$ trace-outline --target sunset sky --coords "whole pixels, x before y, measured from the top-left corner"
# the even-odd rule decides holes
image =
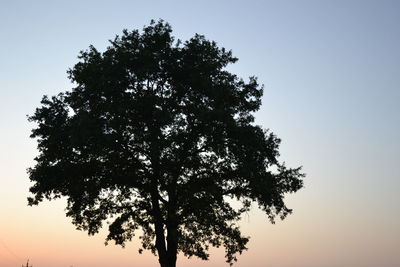
[[[280,160],[293,167],[302,165],[306,175],[304,189],[287,197],[287,204],[295,213],[271,226],[264,214],[256,208],[240,222],[243,234],[251,236],[249,250],[239,257],[235,267],[400,267],[400,1],[251,1],[204,1],[30,1],[2,0],[0,6],[0,267],[18,267],[29,258],[34,267],[158,267],[157,258],[148,253],[138,254],[139,243],[137,239],[123,248],[113,245],[103,246],[107,231],[89,237],[86,232],[77,231],[65,214],[65,199],[42,203],[34,207],[27,207],[29,182],[26,169],[34,164],[33,158],[37,155],[36,142],[28,137],[34,124],[27,122],[26,115],[32,114],[44,94],[53,95],[72,88],[65,71],[76,63],[78,53],[92,44],[101,51],[108,45],[108,41],[125,29],[140,29],[152,19],[163,19],[171,24],[174,36],[185,41],[197,32],[231,51],[240,60],[228,69],[244,78],[254,75],[266,86],[262,107],[256,115],[257,124],[270,129],[282,139]],[[178,256],[178,267],[226,267],[223,249],[214,249],[208,262]]]

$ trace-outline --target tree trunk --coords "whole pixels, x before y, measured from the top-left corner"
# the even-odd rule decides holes
[[[167,255],[168,267],[176,267],[177,253],[177,227],[174,225],[170,226],[167,226]]]
[[[160,261],[160,267],[176,267],[176,261],[172,262],[167,262],[161,263]]]
[[[167,236],[166,240],[167,246],[167,258],[170,265],[169,267],[176,267],[177,256],[178,246],[177,248],[178,242],[178,220],[176,211],[177,209],[176,183],[177,179],[174,179],[173,183],[173,188],[168,191],[169,198],[168,209],[167,220],[166,224],[167,232]]]
[[[157,250],[159,258],[159,262],[161,267],[170,267],[169,263],[168,265],[167,248],[165,243],[164,226],[163,218],[158,201],[158,193],[154,190],[151,195],[152,199],[152,205],[154,222],[156,238],[155,242],[155,246]]]
[[[176,267],[177,255],[178,233],[178,223],[176,213],[176,197],[170,193],[170,200],[168,204],[168,210],[166,224],[167,235],[166,238],[166,255],[165,259],[161,260],[161,256],[159,259],[161,267]]]
[[[165,238],[163,217],[160,208],[158,201],[158,195],[153,192],[152,197],[153,214],[155,223],[155,231],[156,237],[155,244],[159,257],[159,262],[161,267],[176,267],[177,253],[177,229],[176,216],[174,215],[171,217],[168,213],[167,234],[167,238]]]
[[[166,256],[161,256],[159,253],[159,262],[161,267],[176,267],[176,262],[177,258],[176,251],[174,254],[173,250],[169,250],[166,252]]]

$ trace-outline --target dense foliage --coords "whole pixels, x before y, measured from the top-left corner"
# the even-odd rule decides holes
[[[133,237],[138,229],[143,247],[158,255],[161,267],[175,266],[177,253],[208,259],[208,246],[225,247],[227,262],[236,261],[236,255],[244,250],[249,239],[242,235],[236,223],[244,212],[248,211],[252,203],[257,203],[273,223],[275,217],[285,218],[291,211],[284,203],[284,194],[296,191],[302,187],[300,168],[289,169],[277,161],[280,140],[270,132],[254,124],[253,113],[260,108],[263,91],[253,76],[246,82],[224,68],[237,60],[230,52],[197,34],[187,42],[174,41],[171,28],[166,22],[153,22],[141,31],[125,31],[110,42],[110,46],[102,53],[92,46],[80,54],[79,61],[68,73],[75,87],[71,90],[52,97],[43,96],[41,105],[29,119],[37,124],[30,137],[37,139],[39,152],[35,167],[28,169],[32,183],[29,205],[36,205],[44,199],[66,197],[68,201],[67,214],[78,228],[94,235],[105,221],[110,221],[108,239],[122,245]],[[231,199],[235,199],[242,204],[240,208],[233,206]]]

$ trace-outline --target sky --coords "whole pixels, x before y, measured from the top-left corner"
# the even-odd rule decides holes
[[[161,18],[170,23],[177,38],[185,40],[198,33],[232,51],[239,61],[228,69],[243,78],[255,75],[265,87],[262,107],[256,115],[256,122],[272,131],[282,139],[280,160],[292,167],[303,165],[305,188],[285,199],[295,213],[271,226],[264,214],[255,208],[240,223],[243,234],[251,236],[248,251],[239,257],[236,267],[367,267],[371,266],[391,267],[400,266],[400,54],[400,1],[207,1],[14,1],[2,0],[0,6],[0,267],[20,266],[29,258],[34,267],[80,267],[133,266],[158,267],[157,259],[149,253],[138,254],[139,242],[136,238],[124,248],[112,244],[103,246],[107,231],[103,229],[96,237],[77,230],[65,215],[65,199],[42,203],[38,206],[28,208],[26,200],[30,183],[25,169],[34,165],[33,159],[37,153],[35,140],[28,138],[33,125],[25,117],[34,112],[44,94],[53,95],[73,88],[65,71],[78,62],[77,55],[91,44],[103,52],[109,41],[126,29],[141,29],[152,20]],[[213,249],[209,261],[178,257],[178,267],[197,267],[226,266],[222,249]]]

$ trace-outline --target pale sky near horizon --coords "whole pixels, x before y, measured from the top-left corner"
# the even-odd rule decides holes
[[[27,207],[29,181],[25,169],[34,164],[37,143],[28,137],[33,126],[25,117],[32,113],[44,94],[53,95],[72,88],[65,71],[76,63],[78,53],[92,44],[103,51],[108,41],[125,29],[140,29],[152,19],[163,19],[171,24],[174,36],[185,41],[197,32],[231,50],[240,60],[228,69],[245,78],[254,74],[265,87],[262,109],[256,114],[257,123],[270,129],[282,139],[281,160],[291,167],[302,165],[306,174],[305,188],[287,198],[288,206],[295,210],[286,220],[271,225],[262,213],[255,208],[241,223],[243,233],[250,236],[249,250],[239,257],[236,267],[400,267],[400,1],[148,1],[2,1],[0,6],[0,267],[20,266],[29,258],[34,267],[122,267],[133,266],[158,267],[157,259],[148,253],[138,254],[139,243],[136,239],[123,249],[113,245],[104,246],[105,230],[93,237],[76,230],[64,213],[65,200],[45,202],[36,207]],[[212,250],[210,260],[205,262],[194,259],[186,260],[180,254],[178,267],[225,266],[222,249]]]

